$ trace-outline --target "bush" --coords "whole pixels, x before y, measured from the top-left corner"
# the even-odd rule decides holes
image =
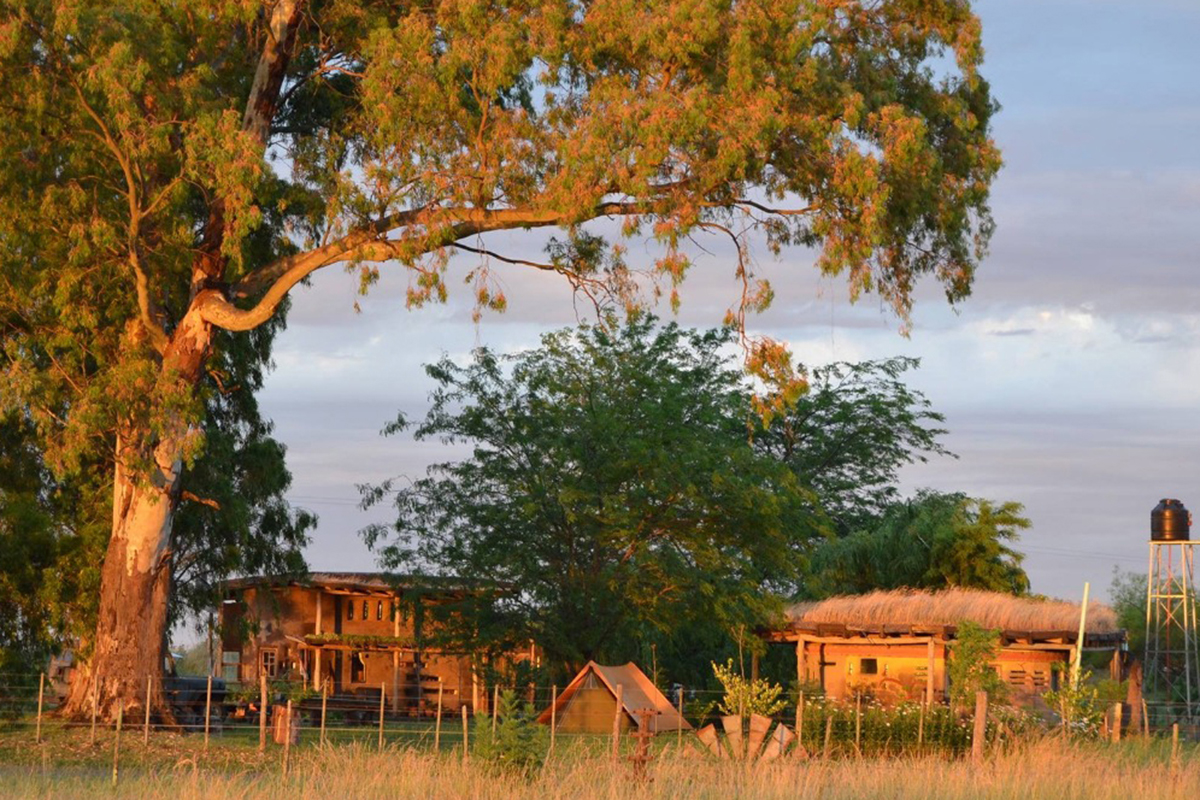
[[[724,688],[724,696],[717,706],[724,715],[736,714],[745,718],[755,714],[771,716],[784,709],[787,705],[786,699],[781,699],[782,687],[762,679],[750,680],[743,677],[734,670],[732,658],[723,666],[712,663],[713,672]]]

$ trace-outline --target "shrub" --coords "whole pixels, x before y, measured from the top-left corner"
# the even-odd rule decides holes
[[[771,716],[784,709],[788,704],[786,699],[781,699],[783,687],[762,679],[749,680],[743,677],[734,670],[732,658],[723,667],[713,662],[712,667],[715,675],[724,688],[724,697],[718,704],[719,710],[726,715],[736,714],[745,717],[755,714]]]

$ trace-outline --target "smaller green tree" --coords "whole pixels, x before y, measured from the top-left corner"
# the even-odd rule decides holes
[[[482,714],[475,716],[474,755],[498,770],[529,776],[541,766],[548,748],[548,729],[536,721],[537,714],[531,704],[520,702],[513,690],[506,690],[500,693],[498,708],[493,710],[497,717],[494,730],[492,716]]]
[[[879,589],[911,588],[916,589],[971,588],[1022,594],[1028,591],[1029,580],[1021,565],[1024,556],[1010,546],[1030,524],[1018,502],[998,503],[957,493],[944,493],[924,490],[914,498],[892,506],[875,528],[859,530],[843,538],[829,540],[815,550],[804,592],[813,598],[840,594],[857,594]]]
[[[1091,671],[1085,671],[1074,685],[1070,682],[1065,664],[1055,664],[1054,669],[1059,672],[1059,689],[1047,692],[1042,696],[1048,706],[1059,715],[1061,727],[1064,735],[1076,738],[1094,738],[1099,735],[1106,706],[1100,699],[1099,687],[1091,681]]]
[[[1140,659],[1145,651],[1146,633],[1147,574],[1123,570],[1114,567],[1112,580],[1109,591],[1110,603],[1117,616],[1118,627],[1127,631],[1129,653]]]
[[[976,692],[981,690],[987,692],[991,702],[1002,703],[1007,700],[1007,687],[992,664],[998,653],[1000,631],[988,629],[972,621],[964,620],[958,624],[953,648],[947,669],[949,674],[951,702],[957,709],[968,709],[973,704]]]

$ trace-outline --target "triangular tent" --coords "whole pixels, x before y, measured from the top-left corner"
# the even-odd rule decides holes
[[[660,713],[649,718],[649,731],[655,733],[692,729],[689,724],[635,664],[629,663],[622,666],[605,666],[589,662],[558,697],[555,707],[545,709],[538,717],[539,722],[549,724],[554,710],[556,729],[565,732],[607,733],[612,731],[617,712],[616,698],[617,686],[621,687],[622,709],[620,724],[622,729],[639,726],[640,720],[634,713],[650,707]]]

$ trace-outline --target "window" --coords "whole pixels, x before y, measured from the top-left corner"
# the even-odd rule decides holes
[[[365,620],[369,619],[369,601],[365,599],[362,602],[362,619]]]
[[[268,677],[272,678],[276,677],[278,668],[277,651],[273,648],[269,648],[261,650],[261,665],[262,673]]]
[[[354,620],[354,612],[355,604],[353,600],[349,599],[347,603],[347,620]]]
[[[377,607],[377,620],[383,620],[383,609],[384,605],[382,600],[379,600]]]
[[[221,676],[228,682],[236,682],[239,680],[240,654],[238,651],[222,651],[222,659]]]
[[[864,658],[860,660],[860,673],[864,675],[873,675],[878,674],[878,662],[876,658]]]

